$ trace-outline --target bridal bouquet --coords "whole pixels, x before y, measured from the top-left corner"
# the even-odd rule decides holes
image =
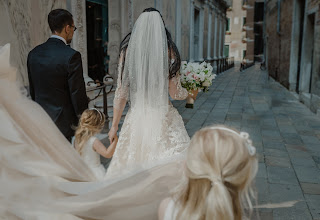
[[[181,77],[181,81],[182,87],[186,88],[189,91],[202,89],[204,92],[208,91],[208,86],[209,88],[212,84],[212,80],[215,78],[216,74],[213,74],[212,70],[213,70],[212,66],[208,63],[204,62],[200,63],[190,63],[192,62],[187,63],[186,61],[182,61],[181,64],[181,71],[180,69]]]

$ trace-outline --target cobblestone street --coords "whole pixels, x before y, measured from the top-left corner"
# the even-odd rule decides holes
[[[260,71],[259,66],[254,66],[240,73],[237,67],[219,75],[214,82],[208,93],[200,93],[193,109],[185,109],[185,102],[174,101],[174,106],[178,109],[184,120],[188,132],[191,137],[196,131],[205,126],[215,124],[224,124],[249,133],[259,155],[259,169],[256,182],[258,193],[258,204],[265,204],[269,203],[276,204],[291,201],[297,201],[292,207],[287,208],[259,209],[260,219],[299,219],[303,220],[312,219],[320,219],[320,117],[313,113],[285,88],[271,78],[269,79],[266,71]]]

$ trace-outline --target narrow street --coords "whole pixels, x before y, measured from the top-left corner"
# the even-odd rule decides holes
[[[174,105],[183,117],[187,129],[190,136],[203,127],[214,124],[224,124],[249,133],[254,145],[257,149],[259,157],[259,169],[256,182],[258,194],[258,204],[265,204],[269,203],[276,204],[291,201],[297,201],[292,207],[287,208],[259,209],[260,219],[299,219],[303,220],[312,219],[320,219],[320,117],[313,113],[285,88],[271,78],[269,79],[266,71],[261,71],[257,65],[240,73],[238,68],[234,68],[219,75],[215,80],[213,85],[207,93],[200,93],[193,109],[185,109],[185,102],[174,101]]]

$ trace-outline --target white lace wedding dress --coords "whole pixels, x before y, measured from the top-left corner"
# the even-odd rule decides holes
[[[135,123],[132,122],[135,120],[133,117],[135,109],[130,108],[125,118],[119,137],[116,150],[109,167],[107,170],[108,175],[123,173],[123,172],[136,166],[140,166],[144,164],[148,164],[160,160],[179,154],[185,150],[188,146],[190,141],[190,138],[186,130],[181,116],[171,103],[168,103],[168,111],[162,123],[163,123],[161,134],[158,140],[152,143],[155,146],[145,145],[141,145],[142,140],[136,140],[144,138],[143,136],[138,136],[139,132],[137,127],[134,127]],[[172,79],[171,88],[175,99],[185,99],[188,94],[186,90],[180,86],[179,76]],[[141,122],[141,126],[155,126],[151,121]],[[115,99],[118,99],[122,88],[118,86]],[[157,147],[157,151],[153,150]]]
[[[127,101],[131,104],[123,124],[115,152],[110,165],[107,170],[107,176],[123,174],[133,168],[147,166],[158,161],[162,160],[181,153],[187,148],[190,141],[181,116],[169,101],[169,94],[173,99],[182,100],[186,98],[188,94],[187,90],[181,87],[179,73],[173,77],[169,78],[169,62],[175,62],[175,59],[168,61],[168,54],[167,39],[162,20],[158,12],[150,12],[141,14],[134,27],[127,50],[120,55],[118,70],[118,78],[114,101],[114,111],[122,111],[125,106]]]

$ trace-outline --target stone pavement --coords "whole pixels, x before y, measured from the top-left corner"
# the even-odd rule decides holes
[[[258,196],[258,204],[271,203],[275,204],[290,201],[298,201],[294,206],[287,208],[259,209],[260,219],[282,220],[291,219],[303,220],[314,219],[320,220],[320,118],[313,113],[285,88],[271,78],[269,79],[266,71],[260,71],[259,66],[254,66],[240,73],[237,67],[227,71],[217,77],[209,92],[199,94],[193,109],[185,109],[185,102],[177,101],[172,102],[182,116],[189,134],[191,136],[202,127],[214,124],[224,124],[249,133],[254,145],[257,149],[259,160],[259,169],[256,181]],[[259,219],[257,216],[252,219]]]

